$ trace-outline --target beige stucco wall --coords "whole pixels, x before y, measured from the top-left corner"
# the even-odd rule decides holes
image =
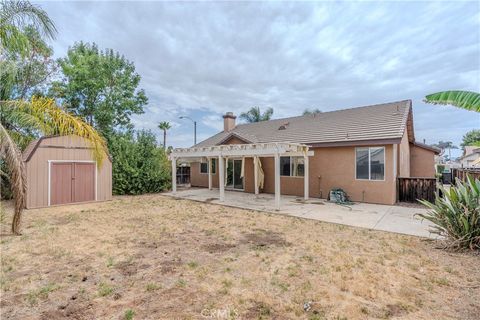
[[[314,156],[310,158],[310,176],[309,192],[311,197],[326,198],[330,190],[334,188],[343,188],[352,200],[372,203],[391,204],[395,203],[396,197],[393,163],[393,145],[385,145],[385,181],[378,181],[356,180],[355,175],[355,147],[341,147],[313,148]],[[303,196],[304,190],[304,177],[281,177],[281,194]],[[265,173],[265,186],[261,192],[274,193],[274,163],[273,158],[261,158],[262,166]],[[192,186],[208,187],[208,174],[199,174],[199,163],[191,163],[191,180]],[[254,192],[253,163],[252,158],[246,158],[244,183],[246,192]],[[218,187],[218,175],[214,175],[212,179],[213,187]]]
[[[426,177],[431,178],[435,177],[435,153],[432,151],[413,145],[415,144],[410,144],[410,171],[411,177]]]
[[[30,159],[25,163],[26,167],[27,183],[27,191],[26,208],[33,208],[44,207],[48,206],[48,190],[49,160],[59,160],[84,161],[93,161],[91,149],[89,149],[89,145],[82,138],[73,136],[64,136],[62,137],[53,137],[42,140],[40,144]],[[100,168],[97,165],[97,201],[112,200],[112,163],[106,156]]]
[[[411,176],[410,167],[410,160],[411,162],[410,153],[410,145],[408,137],[408,130],[405,130],[405,132],[399,145],[399,177],[409,177]]]

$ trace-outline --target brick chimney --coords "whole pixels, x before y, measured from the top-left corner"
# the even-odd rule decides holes
[[[230,131],[234,129],[236,125],[235,122],[236,117],[232,112],[228,112],[223,116],[224,122],[224,132],[226,132]]]

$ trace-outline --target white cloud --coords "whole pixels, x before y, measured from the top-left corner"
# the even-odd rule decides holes
[[[220,115],[227,111],[233,111],[237,114],[254,106],[275,108],[274,117],[298,115],[306,108],[319,108],[324,111],[347,107],[413,98],[417,134],[432,142],[440,140],[451,140],[458,144],[464,131],[480,127],[480,117],[454,108],[445,111],[421,102],[426,94],[440,90],[455,89],[479,90],[480,86],[480,22],[480,8],[476,2],[450,3],[371,2],[285,3],[210,2],[206,3],[154,2],[54,2],[41,3],[56,23],[60,34],[54,43],[56,56],[64,56],[69,45],[81,40],[118,50],[134,63],[142,78],[141,86],[150,98],[144,115],[133,117],[136,127],[152,129],[161,139],[161,133],[156,127],[161,120],[175,123],[168,135],[176,147],[192,145],[192,123],[177,119],[181,114],[197,119],[199,140],[217,132],[224,126]]]

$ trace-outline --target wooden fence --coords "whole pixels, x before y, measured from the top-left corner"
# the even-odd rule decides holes
[[[453,168],[452,171],[452,184],[457,178],[465,182],[467,174],[471,176],[472,178],[476,179],[480,179],[480,169],[467,169]]]
[[[414,202],[416,203],[418,199],[427,200],[433,202],[435,198],[435,193],[437,189],[436,184],[436,178],[418,178],[412,177],[410,178],[398,178],[398,201],[403,202]]]

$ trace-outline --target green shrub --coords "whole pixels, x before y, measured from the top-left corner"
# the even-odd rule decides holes
[[[108,138],[109,150],[112,157],[112,166],[113,194],[139,194],[159,192],[170,188],[171,184],[171,167],[165,151],[157,145],[155,136],[152,132],[142,130],[135,134],[131,133],[118,133]]]
[[[441,175],[444,171],[445,169],[445,165],[437,164],[436,167],[436,172]]]
[[[457,179],[455,186],[451,186],[449,190],[441,187],[441,192],[442,196],[437,195],[434,204],[424,200],[418,200],[431,209],[425,214],[418,215],[430,221],[435,225],[432,232],[443,237],[447,240],[447,246],[453,248],[461,248],[480,249],[480,180],[467,176],[467,181],[463,182]]]

